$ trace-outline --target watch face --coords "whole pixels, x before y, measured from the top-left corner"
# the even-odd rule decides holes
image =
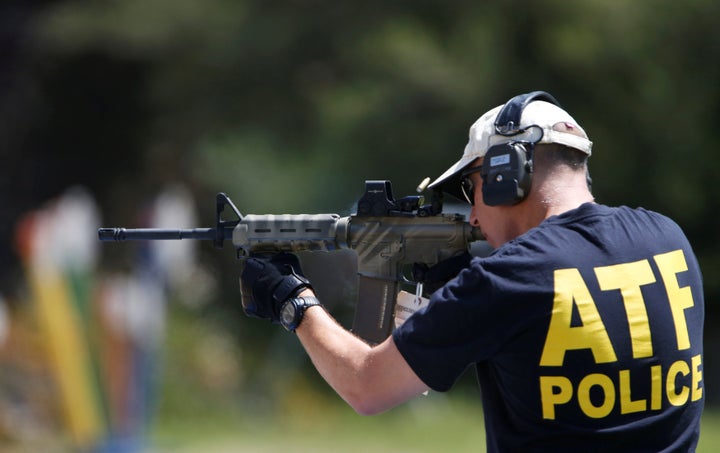
[[[291,326],[294,322],[297,309],[295,303],[291,300],[283,305],[281,312],[281,322],[283,326],[287,327]]]

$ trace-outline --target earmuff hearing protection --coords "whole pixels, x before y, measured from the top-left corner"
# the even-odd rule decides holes
[[[531,177],[533,170],[533,152],[535,144],[542,136],[533,141],[512,141],[490,147],[485,156],[481,172],[483,180],[482,189],[484,203],[489,206],[514,205],[523,200],[529,194],[531,183]],[[521,114],[526,107],[531,101],[542,100],[560,106],[553,96],[543,91],[535,91],[529,93],[516,96],[509,100],[497,115],[494,125],[497,134],[510,137],[523,133],[526,129],[520,128]]]

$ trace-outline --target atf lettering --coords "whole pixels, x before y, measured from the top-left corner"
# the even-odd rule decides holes
[[[702,400],[703,390],[702,354],[698,354],[686,360],[677,360],[668,366],[656,365],[642,367],[640,363],[630,364],[610,375],[587,370],[584,376],[571,379],[561,374],[567,351],[590,350],[596,364],[618,362],[617,354],[610,340],[608,332],[588,286],[577,268],[554,270],[554,298],[547,334],[540,359],[540,367],[556,367],[555,376],[539,376],[539,383],[543,418],[554,420],[560,407],[570,405],[590,418],[605,418],[614,411],[618,414],[644,413],[658,411],[667,406],[680,406]],[[653,270],[650,259],[595,268],[594,273],[600,291],[620,291],[626,316],[632,357],[638,359],[653,357],[652,328],[642,288],[662,281],[667,295],[669,313],[673,321],[678,352],[691,347],[686,310],[695,306],[690,286],[680,286],[678,275],[689,269],[682,249],[653,256],[657,271]],[[645,389],[642,394],[632,394],[633,389]]]
[[[696,355],[688,361],[678,360],[665,370],[659,365],[652,365],[647,371],[635,370],[619,370],[616,380],[605,374],[599,373],[591,373],[582,378],[576,385],[566,376],[539,376],[539,382],[543,419],[555,420],[557,407],[573,403],[577,405],[585,416],[592,418],[603,418],[608,416],[619,403],[620,414],[657,411],[662,409],[663,402],[675,406],[680,406],[692,401],[701,400],[703,393],[702,383],[703,379],[701,355]],[[631,394],[631,381],[649,379],[649,395],[636,395],[642,397],[634,400]],[[601,400],[591,401],[590,394],[593,387],[598,387],[602,394]]]
[[[617,361],[617,356],[593,298],[578,268],[554,270],[554,299],[548,331],[540,361],[540,366],[562,366],[568,350],[590,349],[597,364]],[[619,290],[622,297],[631,340],[633,358],[645,358],[653,356],[651,328],[641,287],[658,282],[647,259],[634,262],[594,268],[598,284],[602,292]],[[674,324],[678,351],[691,348],[685,310],[694,306],[691,288],[678,286],[677,274],[687,271],[688,267],[682,249],[653,256],[656,263],[666,291]],[[572,315],[575,307],[580,319],[580,325],[572,326]]]
[[[667,293],[674,322],[677,340],[678,350],[690,349],[690,342],[684,310],[693,306],[694,304],[690,287],[679,287],[676,274],[689,270],[682,249],[667,253],[654,256],[654,258],[660,272]]]
[[[633,358],[652,357],[653,353],[651,338],[651,332],[643,296],[641,290],[641,286],[650,284],[656,281],[655,277],[648,261],[644,260],[635,262],[596,268],[595,272],[600,287],[603,291],[620,290],[624,303],[632,344]]]
[[[551,318],[548,332],[540,362],[540,366],[562,366],[566,350],[591,349],[596,363],[604,363],[615,362],[617,358],[604,325],[594,302],[586,285],[576,268],[554,270],[555,293]],[[577,308],[582,324],[581,326],[570,326],[574,303]]]

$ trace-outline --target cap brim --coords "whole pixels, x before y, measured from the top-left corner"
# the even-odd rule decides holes
[[[461,186],[461,174],[464,169],[468,167],[471,163],[477,159],[477,156],[464,156],[447,170],[428,186],[430,188],[437,189],[453,196],[459,200],[465,201],[465,197],[462,193]]]

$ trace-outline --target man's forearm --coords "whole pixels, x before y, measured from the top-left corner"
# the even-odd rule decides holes
[[[360,414],[369,415],[385,411],[426,391],[427,387],[414,373],[397,349],[391,337],[379,345],[371,346],[358,337],[347,331],[330,316],[322,307],[317,306],[308,308],[302,322],[296,332],[298,336],[318,371],[337,393]]]

